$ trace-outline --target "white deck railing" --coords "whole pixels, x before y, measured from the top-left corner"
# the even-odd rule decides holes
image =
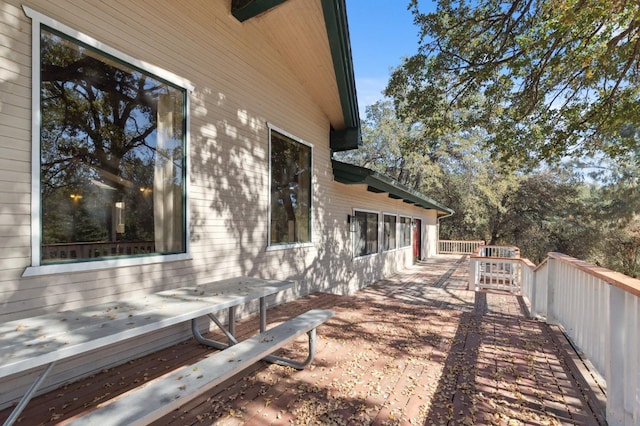
[[[530,301],[532,314],[546,319],[547,323],[560,325],[575,345],[589,360],[605,379],[607,399],[606,416],[609,425],[640,425],[640,280],[558,253],[550,253],[548,258],[535,269],[535,284],[524,292]]]
[[[438,240],[438,254],[459,254],[461,255],[474,253],[478,248],[480,246],[484,245],[484,241],[471,241],[449,240]]]
[[[520,258],[520,252],[519,248],[515,246],[493,245],[483,245],[477,249],[477,253],[474,253],[474,255],[485,257],[508,258]]]
[[[108,242],[65,243],[47,244],[43,244],[42,249],[43,260],[50,261],[55,261],[81,259],[93,259],[102,257],[119,256],[125,256],[143,254],[150,254],[155,252],[155,241],[110,241]]]
[[[498,246],[494,245],[486,246],[483,245],[478,247],[474,253],[470,256],[470,271],[469,290],[494,289],[508,291],[516,294],[520,294],[523,281],[524,281],[522,261],[519,249],[513,246]]]
[[[640,426],[640,281],[559,253],[551,253],[537,268],[529,260],[520,258],[516,251],[498,250],[487,246],[480,249],[470,257],[470,289],[496,288],[522,294],[528,298],[533,316],[545,319],[547,323],[561,326],[574,345],[591,363],[606,381],[606,417],[609,425]],[[488,254],[503,254],[507,256],[485,256]]]

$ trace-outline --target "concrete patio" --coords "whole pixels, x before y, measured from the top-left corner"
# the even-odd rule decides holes
[[[349,296],[315,294],[270,310],[269,322],[282,320],[313,307],[333,309],[337,315],[319,328],[316,358],[312,365],[301,371],[265,363],[261,363],[162,419],[157,425],[217,424],[222,425],[401,425],[604,425],[604,406],[597,376],[592,375],[559,330],[529,317],[526,301],[521,297],[505,293],[468,291],[468,262],[465,256],[439,256]],[[18,425],[57,424],[85,412],[100,403],[180,366],[189,364],[206,355],[208,351],[192,340],[111,369],[34,399],[24,412]],[[237,333],[251,333],[255,327],[255,318],[238,323]],[[306,340],[302,339],[284,354],[305,353]],[[0,421],[9,416],[9,409],[0,412]]]

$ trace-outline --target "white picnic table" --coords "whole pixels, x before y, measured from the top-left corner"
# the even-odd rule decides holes
[[[187,321],[192,321],[192,329],[199,342],[220,348],[228,345],[206,340],[200,335],[196,323],[198,318],[207,316],[218,324],[229,338],[229,345],[235,344],[234,332],[235,308],[239,305],[260,299],[260,332],[264,332],[266,327],[266,297],[292,288],[295,284],[290,281],[281,281],[242,277],[205,284],[179,288],[147,295],[134,300],[120,301],[43,315],[0,324],[0,379],[15,374],[42,367],[42,371],[4,424],[12,425],[56,363],[69,357],[76,356]],[[214,314],[229,309],[228,329],[224,329]]]

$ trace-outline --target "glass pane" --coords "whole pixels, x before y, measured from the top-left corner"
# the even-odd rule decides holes
[[[400,247],[405,247],[411,245],[411,218],[407,217],[400,217],[400,234],[398,237]]]
[[[311,241],[311,148],[272,130],[271,135],[271,207],[270,244],[304,243]]]
[[[396,217],[394,216],[384,215],[384,251],[392,250],[396,248]]]
[[[185,252],[184,188],[185,92],[56,33],[43,29],[41,33],[41,147],[42,263],[156,253]]]
[[[367,254],[370,254],[378,252],[378,215],[374,213],[368,213],[367,216]]]
[[[367,254],[367,236],[366,213],[362,212],[355,212],[354,219],[354,230],[353,234],[354,244],[354,257],[362,256]]]

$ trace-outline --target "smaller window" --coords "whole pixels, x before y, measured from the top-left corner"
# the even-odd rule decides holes
[[[402,216],[400,219],[400,230],[398,238],[399,247],[406,247],[411,245],[411,218]]]
[[[377,253],[378,251],[378,214],[376,213],[360,211],[355,211],[353,218],[353,249],[354,257],[364,256]]]
[[[397,216],[385,214],[384,216],[383,231],[383,250],[388,251],[396,249],[396,232]]]
[[[269,246],[307,243],[311,243],[311,195],[312,147],[300,141],[270,127],[270,165],[271,187]]]

